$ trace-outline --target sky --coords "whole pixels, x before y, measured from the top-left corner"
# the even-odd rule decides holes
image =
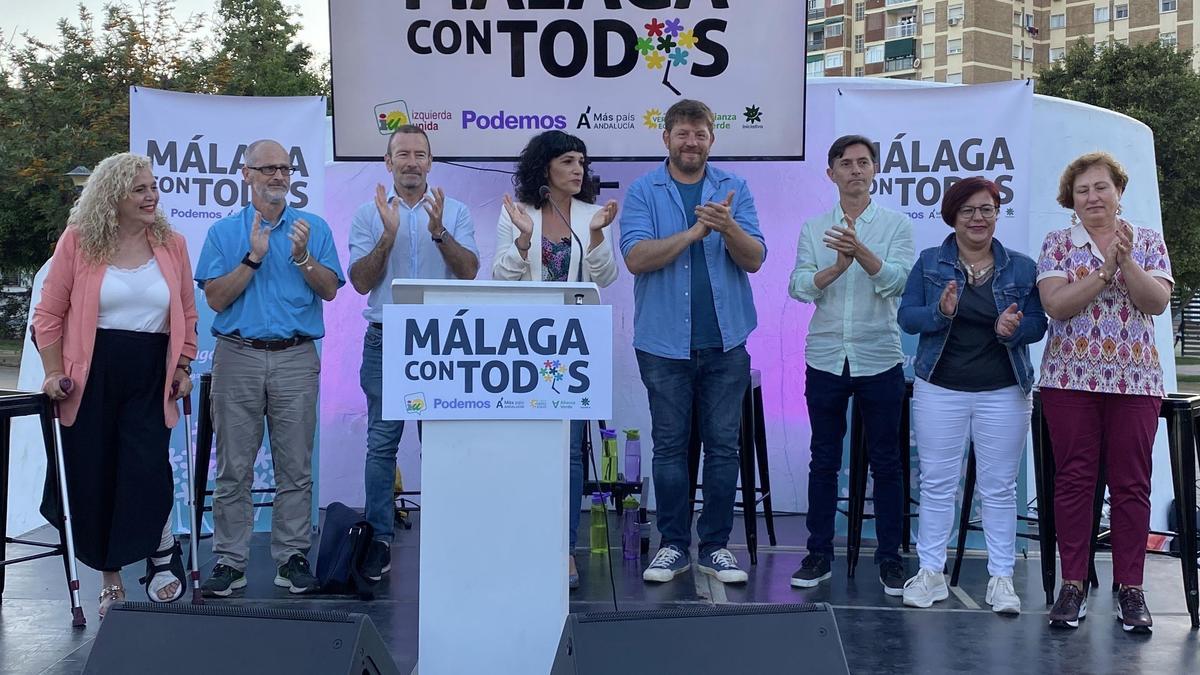
[[[10,0],[7,4],[17,5],[0,14],[0,31],[6,40],[25,32],[44,40],[53,40],[56,35],[56,26],[59,19],[68,18],[74,21],[78,14],[77,7],[81,2],[95,15],[99,15],[105,0],[40,0],[36,2],[16,2]],[[302,27],[297,40],[311,45],[319,63],[329,56],[328,20],[328,0],[284,0],[284,6],[298,10]],[[182,22],[193,14],[203,12],[215,15],[217,0],[175,0],[176,16]],[[138,7],[138,0],[118,0],[109,4],[125,4],[131,7]]]

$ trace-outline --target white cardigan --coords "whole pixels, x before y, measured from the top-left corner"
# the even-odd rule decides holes
[[[523,258],[515,243],[520,233],[503,207],[500,211],[492,276],[495,280],[542,280],[541,244],[542,240],[542,215],[540,210],[526,204],[517,204],[524,207],[533,223],[531,248],[528,252],[528,259]],[[618,271],[614,254],[611,232],[614,225],[610,224],[603,231],[604,241],[590,251],[585,251],[582,281],[594,282],[601,287],[606,287],[616,280]],[[572,198],[570,213],[571,229],[586,249],[590,242],[589,226],[593,215],[603,207]],[[579,244],[572,238],[571,251],[567,281],[577,281],[580,262]]]

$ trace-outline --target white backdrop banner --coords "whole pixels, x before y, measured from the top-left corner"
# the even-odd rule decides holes
[[[879,204],[908,214],[913,222],[916,251],[939,245],[951,231],[941,217],[940,206],[945,190],[957,180],[972,176],[982,176],[997,182],[1001,193],[1001,206],[995,236],[1008,247],[1024,252],[1028,237],[1032,151],[1030,144],[1033,96],[1033,86],[1023,80],[973,86],[890,90],[847,90],[836,98],[837,135],[864,134],[878,145],[880,167],[872,188],[873,199]]]
[[[582,137],[592,158],[659,160],[662,156],[662,113],[680,97],[704,100],[717,115],[714,159],[802,159],[804,151],[805,91],[804,80],[806,3],[799,0],[536,0],[525,2],[468,0],[356,0],[330,3],[332,73],[335,89],[335,155],[338,160],[377,160],[384,152],[382,139],[400,124],[418,124],[432,136],[436,155],[442,159],[508,159],[516,157],[529,138],[542,130],[560,129]]]
[[[248,97],[200,95],[134,87],[130,89],[130,151],[149,156],[160,195],[159,207],[174,229],[185,235],[194,268],[210,225],[250,203],[249,187],[240,176],[247,146],[257,139],[275,139],[288,149],[295,172],[291,179],[291,206],[324,215],[325,134],[325,100],[321,97]],[[186,530],[187,522],[183,427],[180,423],[173,432],[170,455],[175,472],[176,509],[173,521],[178,532]],[[214,341],[210,327],[214,316],[197,288],[199,354],[194,363],[194,385],[202,373],[210,372]],[[254,466],[254,488],[273,487],[273,470],[266,438]],[[270,509],[256,509],[256,528],[270,529]],[[319,462],[314,458],[314,486],[319,485],[316,468]],[[193,402],[199,402],[199,386],[194,389]],[[208,474],[215,477],[215,460]]]
[[[612,414],[612,308],[608,306],[563,306],[479,305],[468,309],[455,305],[385,305],[384,310],[384,419],[609,419]]]

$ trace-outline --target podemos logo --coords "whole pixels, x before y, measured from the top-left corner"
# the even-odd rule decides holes
[[[561,130],[567,127],[567,119],[564,115],[532,114],[510,114],[505,111],[501,110],[494,114],[481,113],[473,110],[462,110],[461,129],[467,129],[472,126],[479,130],[549,130],[554,129]]]

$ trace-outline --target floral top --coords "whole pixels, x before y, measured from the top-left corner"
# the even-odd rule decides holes
[[[569,269],[571,249],[571,240],[568,236],[556,241],[543,236],[542,241],[542,281],[564,282],[569,280],[567,278]]]
[[[1163,376],[1155,341],[1153,317],[1138,310],[1130,299],[1122,272],[1118,269],[1113,280],[1083,311],[1066,321],[1049,319],[1048,341],[1041,362],[1040,386],[1099,393],[1162,396],[1164,392]],[[1097,271],[1104,265],[1103,252],[1096,246],[1083,226],[1078,224],[1072,227],[1047,233],[1037,265],[1038,281],[1055,276],[1073,282]],[[1135,227],[1131,254],[1134,260],[1153,276],[1173,282],[1167,249],[1160,232]]]

